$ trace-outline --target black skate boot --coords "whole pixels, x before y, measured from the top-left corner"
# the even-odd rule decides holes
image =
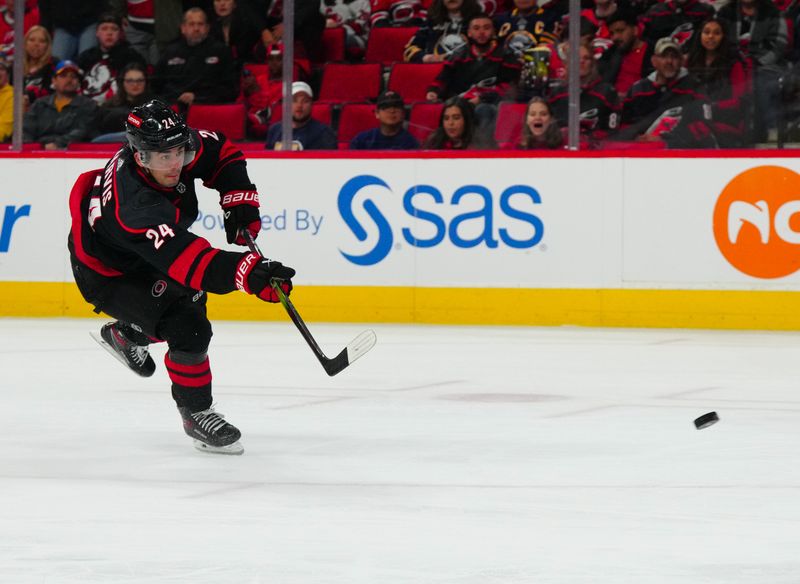
[[[178,408],[183,420],[183,424],[186,434],[194,439],[194,445],[198,450],[215,453],[239,455],[243,453],[244,449],[238,441],[242,433],[236,427],[224,420],[224,415],[215,412],[213,406],[208,409],[192,413],[189,408],[183,407]]]
[[[139,345],[130,339],[138,334],[126,324],[118,322],[112,322],[102,326],[99,337],[94,332],[90,335],[116,358],[135,373],[144,377],[151,377],[155,370],[155,364],[149,353],[147,345]]]

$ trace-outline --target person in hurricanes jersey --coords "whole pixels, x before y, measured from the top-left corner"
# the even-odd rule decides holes
[[[212,247],[205,239],[188,231],[198,214],[198,202],[193,182],[197,179],[220,193],[227,242],[246,246],[244,231],[256,237],[261,227],[258,193],[247,174],[244,156],[221,133],[192,129],[166,104],[156,99],[133,109],[126,122],[127,145],[120,149],[103,168],[79,176],[70,194],[71,230],[68,241],[73,273],[80,292],[89,303],[117,320],[104,325],[95,339],[124,364],[141,376],[151,376],[156,368],[147,345],[164,340],[169,347],[164,360],[184,429],[199,450],[241,455],[240,431],[212,408],[212,376],[207,352],[213,330],[206,314],[206,293],[226,294],[237,289],[269,302],[279,302],[275,285],[289,295],[296,270],[250,252],[232,252]]]

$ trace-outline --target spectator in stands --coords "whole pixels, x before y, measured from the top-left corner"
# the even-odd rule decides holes
[[[468,43],[446,61],[443,69],[433,84],[428,88],[427,97],[428,101],[434,102],[461,94],[475,105],[482,103],[495,103],[508,92],[509,86],[516,81],[519,74],[519,65],[508,58],[503,48],[494,38],[494,26],[492,21],[487,15],[477,15],[470,20],[467,28]]]
[[[321,0],[321,11],[325,18],[326,28],[334,28],[343,27],[345,31],[345,47],[347,55],[351,58],[358,58],[365,53],[370,27],[370,0]]]
[[[751,59],[754,65],[755,77],[754,81],[756,106],[755,127],[756,141],[762,141],[767,138],[768,130],[775,128],[777,124],[776,113],[779,109],[778,96],[779,79],[786,71],[786,57],[788,48],[787,25],[785,18],[769,0],[737,0],[721,8],[718,15],[732,23],[732,39],[738,43],[743,55]]]
[[[39,25],[34,25],[24,37],[23,66],[25,73],[24,81],[25,103],[26,108],[38,98],[50,94],[52,77],[56,62],[52,55],[52,39],[47,29]]]
[[[160,52],[179,37],[179,29],[184,9],[182,0],[109,0],[113,12],[123,20],[125,37],[134,49],[147,60],[148,65],[155,65],[159,59]]]
[[[6,59],[12,60],[14,53],[15,0],[5,0],[0,7],[0,55],[4,55]],[[23,34],[27,33],[32,26],[39,24],[39,11],[35,0],[26,0],[23,27]]]
[[[312,109],[313,91],[306,82],[293,82],[292,87],[292,133],[293,141],[291,150],[335,150],[337,146],[336,133],[327,125],[312,118]],[[272,150],[281,150],[285,149],[282,142],[282,123],[278,122],[272,125],[268,131],[266,148]]]
[[[398,27],[423,26],[427,17],[427,11],[423,2],[419,0],[370,0],[371,10],[370,24],[372,28],[385,27]]]
[[[125,124],[128,114],[132,109],[149,101],[152,97],[148,84],[146,68],[142,63],[134,62],[125,66],[118,76],[117,83],[119,90],[113,97],[102,104],[98,109],[93,128],[95,134],[100,133],[91,141],[97,143],[122,142],[126,140]]]
[[[548,103],[543,97],[535,96],[529,101],[523,122],[520,142],[517,148],[522,150],[543,149],[559,149],[564,147],[565,143],[563,135]]]
[[[602,139],[618,128],[620,112],[619,100],[615,89],[609,84],[603,81],[598,71],[597,64],[592,51],[588,46],[582,44],[579,48],[580,87],[579,108],[581,133],[590,140]],[[568,123],[569,101],[569,86],[565,80],[558,80],[551,86],[550,95],[550,103],[553,114],[562,127],[566,127]],[[565,56],[568,57],[569,50],[566,46]],[[568,71],[568,58],[564,63]]]
[[[84,73],[82,94],[93,99],[100,105],[115,95],[118,89],[116,81],[119,73],[125,66],[131,63],[145,63],[144,58],[131,48],[129,44],[122,38],[122,22],[110,12],[100,16],[96,30],[97,46],[81,53],[78,59],[78,65]]]
[[[431,63],[442,62],[461,47],[467,43],[467,24],[472,17],[482,13],[481,7],[477,0],[434,0],[428,11],[428,19],[409,42],[404,52],[404,61],[418,63]]]
[[[39,0],[42,24],[53,31],[53,54],[58,58],[64,60],[75,60],[79,54],[96,45],[96,38],[95,34],[96,24],[101,14],[107,10],[107,0],[81,0],[77,2],[61,0]]]
[[[697,78],[700,84],[699,89],[711,100],[712,110],[712,126],[721,147],[736,147],[743,146],[746,139],[746,107],[752,97],[748,79],[752,65],[741,56],[736,46],[730,41],[728,22],[713,16],[700,25],[698,32],[693,38],[688,52],[686,65],[690,74]]]
[[[652,46],[639,37],[639,30],[637,17],[635,11],[629,6],[620,6],[607,20],[608,28],[614,45],[604,52],[598,63],[603,80],[613,85],[620,97],[624,97],[628,92],[635,82],[649,74],[652,69]]]
[[[640,21],[644,28],[642,35],[648,44],[653,45],[660,39],[666,37],[672,37],[683,48],[688,46],[688,42],[703,21],[714,15],[715,10],[712,5],[701,0],[662,0],[649,8]]]
[[[11,66],[4,60],[0,60],[0,142],[6,142],[12,137],[13,131],[13,113],[14,101],[13,88],[10,84]]]
[[[185,109],[195,103],[223,103],[232,102],[236,97],[239,88],[229,48],[219,41],[209,38],[209,25],[205,12],[199,8],[193,8],[186,11],[181,26],[182,38],[165,49],[156,69],[153,80],[156,94],[169,102],[175,103]]]
[[[325,27],[325,19],[320,10],[320,0],[295,0],[294,26],[295,52],[296,57],[308,58],[316,62],[322,62],[323,58],[321,38]],[[280,42],[283,38],[283,0],[268,0],[265,21],[266,27],[262,33],[262,45],[267,46]]]
[[[97,108],[95,101],[79,94],[81,80],[79,67],[73,61],[62,61],[57,64],[53,79],[54,94],[38,99],[30,108],[23,119],[23,137],[25,142],[39,142],[45,150],[65,149],[70,143],[83,140],[88,136]]]
[[[425,142],[425,149],[441,150],[492,149],[497,147],[496,142],[482,143],[476,131],[473,105],[462,97],[453,97],[446,101],[442,110],[438,126]]]
[[[211,23],[210,36],[230,48],[236,70],[240,72],[244,63],[252,61],[253,50],[260,41],[262,31],[267,27],[256,12],[251,11],[248,5],[238,5],[236,0],[214,0]]]
[[[540,2],[536,0],[514,0],[514,9],[495,16],[498,41],[503,44],[506,50],[520,57],[525,49],[532,48],[538,45],[556,43],[560,40],[563,29],[562,18],[565,13],[562,2]]]
[[[377,100],[376,117],[379,122],[379,127],[361,132],[352,139],[350,145],[350,150],[410,150],[419,148],[419,142],[404,128],[405,106],[403,99],[396,91],[384,91]]]
[[[632,87],[623,103],[622,121],[624,128],[618,133],[619,138],[628,140],[655,141],[661,139],[661,134],[673,129],[684,118],[701,117],[705,113],[701,108],[708,98],[699,91],[697,82],[682,66],[682,52],[680,46],[671,37],[665,37],[656,43],[652,59],[654,70],[649,76],[638,81]]]

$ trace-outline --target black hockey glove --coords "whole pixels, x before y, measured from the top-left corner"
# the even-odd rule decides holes
[[[261,226],[261,219],[259,209],[259,200],[257,191],[233,191],[223,194],[220,202],[222,208],[227,242],[239,245],[248,245],[239,231],[245,229],[250,232],[254,240],[258,236]]]
[[[245,255],[238,265],[235,278],[237,288],[247,293],[255,295],[265,301],[275,303],[281,300],[271,284],[272,280],[276,280],[283,292],[288,296],[293,288],[291,279],[296,274],[295,270],[277,261],[261,257],[252,253]]]

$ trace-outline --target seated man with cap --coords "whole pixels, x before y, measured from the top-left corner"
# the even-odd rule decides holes
[[[664,37],[657,41],[651,60],[655,71],[633,84],[623,102],[622,129],[617,135],[617,139],[648,141],[661,140],[661,134],[672,130],[682,119],[695,118],[709,99],[698,90],[698,82],[682,65],[682,55],[680,47],[675,40],[669,37]]]
[[[400,94],[394,91],[386,91],[378,97],[375,115],[379,123],[379,127],[361,132],[354,137],[350,144],[350,150],[411,150],[420,148],[419,141],[404,128],[404,121],[405,115],[404,102]]]
[[[67,60],[59,62],[56,66],[52,82],[54,93],[36,100],[25,115],[23,122],[23,138],[25,142],[39,142],[45,150],[65,149],[71,142],[78,142],[86,139],[95,116],[97,107],[95,102],[91,99],[79,94],[82,72],[74,62]]]
[[[306,82],[293,82],[292,87],[292,150],[335,150],[337,146],[336,136],[332,128],[325,124],[312,118],[312,107],[313,91]],[[270,127],[267,136],[267,149],[280,150],[285,149],[282,142],[282,122],[277,122]],[[281,107],[281,104],[277,104],[273,107]]]

